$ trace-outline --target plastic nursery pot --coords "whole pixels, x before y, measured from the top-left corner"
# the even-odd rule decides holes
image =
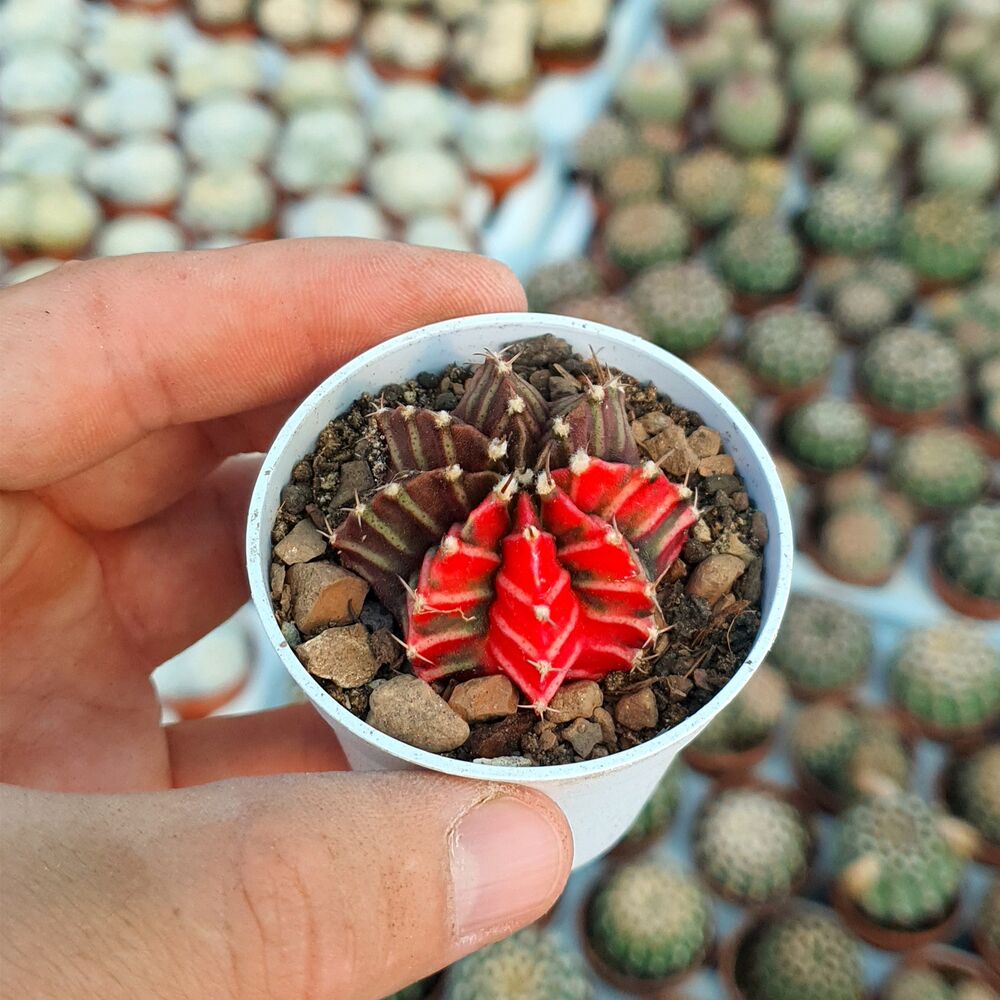
[[[972,980],[995,991],[1000,991],[1000,975],[995,974],[986,964],[967,952],[955,948],[938,945],[933,945],[907,954],[901,961],[900,969],[931,969],[940,973],[949,981]],[[890,976],[887,985],[892,982],[894,976]]]
[[[389,340],[354,359],[324,381],[299,407],[278,434],[264,460],[252,496],[248,520],[246,556],[252,598],[266,634],[288,672],[338,736],[351,767],[356,770],[394,770],[420,768],[463,778],[508,783],[537,789],[550,796],[566,815],[574,838],[574,869],[604,853],[621,838],[677,754],[740,693],[773,644],[789,595],[793,550],[790,512],[774,464],[745,416],[702,376],[679,359],[630,334],[587,321],[553,315],[512,313],[459,318],[428,326]],[[497,766],[457,760],[421,750],[381,733],[345,709],[312,678],[282,636],[274,616],[269,584],[272,526],[280,501],[281,488],[289,481],[293,467],[312,448],[322,429],[361,395],[426,370],[442,369],[456,361],[466,362],[486,350],[498,351],[511,341],[545,334],[563,337],[581,355],[597,351],[603,363],[648,381],[679,405],[697,412],[708,425],[718,431],[757,508],[766,516],[770,530],[764,561],[760,627],[745,662],[709,703],[679,725],[638,746],[602,758],[563,765],[531,767]]]
[[[701,750],[692,744],[684,750],[684,760],[693,769],[707,776],[720,779],[732,776],[738,781],[741,775],[749,778],[751,770],[767,756],[772,746],[773,734],[766,737],[760,744],[740,751],[712,752]]]
[[[987,621],[1000,620],[1000,601],[986,597],[979,597],[965,592],[949,581],[937,566],[932,563],[929,570],[929,574],[932,585],[939,598],[950,607],[965,616]]]

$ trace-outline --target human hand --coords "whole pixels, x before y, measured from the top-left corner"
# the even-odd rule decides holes
[[[4,817],[0,833],[0,988],[9,996],[378,998],[543,915],[568,875],[571,847],[565,820],[547,799],[521,790],[415,773],[348,775],[332,733],[310,706],[161,727],[151,670],[230,615],[247,598],[242,546],[247,500],[258,462],[244,454],[262,450],[300,397],[350,356],[392,334],[451,316],[523,308],[523,294],[508,271],[482,258],[362,241],[313,240],[75,263],[0,293],[0,684],[0,780]]]

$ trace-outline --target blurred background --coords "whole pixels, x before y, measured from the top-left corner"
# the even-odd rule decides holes
[[[751,418],[778,461],[798,530],[794,598],[769,664],[675,766],[614,856],[577,873],[547,924],[478,954],[405,996],[560,998],[653,995],[691,1000],[987,1000],[1000,990],[1000,742],[1000,206],[1000,0],[121,0],[1,0],[0,5],[0,286],[29,279],[74,258],[233,245],[257,239],[320,236],[387,238],[489,254],[509,264],[526,284],[532,309],[606,321],[687,358]],[[167,720],[276,707],[298,697],[247,609],[155,674]],[[708,555],[690,542],[682,557],[689,567]]]

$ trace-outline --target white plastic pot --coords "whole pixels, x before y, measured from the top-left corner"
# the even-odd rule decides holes
[[[714,386],[680,359],[634,336],[599,324],[553,315],[516,313],[465,317],[428,326],[394,338],[362,354],[329,377],[299,407],[279,433],[265,459],[252,496],[247,533],[247,562],[252,597],[266,632],[287,670],[337,734],[353,770],[427,769],[464,778],[510,783],[539,789],[553,799],[565,813],[574,835],[576,868],[606,852],[623,835],[676,755],[739,694],[772,645],[789,596],[793,548],[792,528],[786,500],[773,461],[745,417]],[[733,678],[707,705],[676,727],[637,747],[602,758],[566,765],[528,768],[469,763],[423,751],[379,732],[342,707],[314,681],[284,639],[275,620],[269,590],[270,534],[283,486],[290,480],[293,466],[312,449],[321,430],[365,392],[374,393],[384,385],[401,382],[424,370],[439,370],[454,362],[470,362],[486,349],[497,350],[510,341],[548,333],[564,338],[583,356],[597,350],[601,360],[653,385],[677,404],[694,411],[721,434],[725,451],[732,456],[754,505],[765,514],[770,529],[764,559],[761,626],[748,657]]]

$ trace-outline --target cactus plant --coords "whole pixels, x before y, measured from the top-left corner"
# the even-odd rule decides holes
[[[651,338],[662,347],[682,355],[689,354],[708,346],[721,332],[729,311],[730,299],[725,287],[702,265],[694,262],[681,264],[673,263],[657,265],[639,276],[631,288],[631,299]]]
[[[805,404],[792,411],[786,419],[782,428],[783,439],[793,459],[803,466],[822,472],[832,472],[855,465],[864,458],[868,450],[871,432],[869,423],[863,411],[853,403],[830,397],[825,397]]]
[[[858,684],[867,673],[873,654],[873,640],[870,626],[863,616],[836,602],[818,597],[797,594],[792,596],[770,655],[771,661],[800,693],[813,697],[844,691]]]
[[[1000,145],[989,129],[974,124],[940,128],[929,134],[921,146],[918,164],[919,177],[926,189],[978,197],[986,196],[995,189],[1000,175]]]
[[[605,199],[611,204],[654,198],[660,194],[663,184],[663,171],[658,157],[653,154],[644,152],[634,152],[615,159],[600,174],[600,189]]]
[[[870,798],[853,806],[841,816],[835,840],[834,859],[839,884],[856,907],[877,925],[887,928],[914,930],[935,925],[955,906],[965,864],[940,817],[918,796],[903,792],[896,792]]]
[[[742,946],[737,963],[737,980],[748,1000],[862,1000],[863,980],[860,954],[856,943],[832,916],[816,907],[798,904],[766,920]]]
[[[862,77],[861,68],[853,51],[844,44],[837,42],[825,42],[800,47],[794,50],[790,57],[788,67],[788,84],[792,97],[800,103],[806,104],[826,99],[849,99],[855,95],[860,86]]]
[[[718,4],[721,0],[659,0],[658,9],[661,15],[670,29],[685,31],[692,29],[702,24],[712,9]]]
[[[758,670],[743,690],[695,739],[693,747],[701,755],[721,755],[736,754],[762,746],[770,738],[783,716],[787,701],[787,686],[778,672],[764,664]]]
[[[809,104],[803,112],[798,133],[800,143],[807,157],[816,164],[828,168],[832,166],[841,152],[860,132],[862,125],[862,117],[855,103],[849,98],[829,98]]]
[[[595,892],[587,911],[587,931],[590,945],[604,963],[618,974],[644,980],[663,980],[687,971],[703,961],[711,943],[713,932],[711,907],[706,893],[691,876],[673,867],[648,860],[625,865],[613,872]]]
[[[625,847],[643,844],[667,830],[675,817],[680,800],[682,780],[685,769],[681,763],[675,761],[668,769],[619,843]]]
[[[871,279],[889,292],[899,307],[911,304],[917,289],[916,277],[911,268],[902,262],[891,257],[877,257],[872,258],[864,263],[865,271]]]
[[[831,318],[847,339],[854,341],[866,341],[893,322],[898,312],[898,306],[891,292],[865,272],[841,282],[834,293],[830,305]]]
[[[901,969],[892,976],[886,988],[882,993],[882,1000],[954,1000],[950,985],[940,973],[929,967],[911,967]]]
[[[673,205],[657,200],[631,202],[615,209],[608,218],[603,235],[607,256],[615,264],[631,275],[658,263],[680,260],[685,254],[691,239],[687,220]]]
[[[694,86],[700,88],[712,88],[733,69],[736,61],[736,53],[734,44],[717,32],[707,32],[699,36],[684,42],[679,48],[679,54],[689,79]]]
[[[594,993],[579,957],[566,947],[553,934],[528,927],[508,939],[487,946],[459,961],[448,970],[444,994],[446,1000],[506,1000],[512,996],[524,1000],[591,1000]]]
[[[775,216],[779,212],[780,203],[787,187],[788,171],[787,163],[781,158],[773,156],[756,156],[745,163],[746,180],[743,195],[737,210],[737,215],[744,218],[767,218]]]
[[[720,273],[731,288],[740,293],[757,296],[773,295],[787,291],[795,285],[801,270],[801,253],[797,240],[783,223],[773,218],[737,220],[721,237],[717,249],[717,263]]]
[[[847,17],[848,5],[844,0],[777,0],[770,7],[771,22],[776,36],[785,44],[793,47],[825,40],[838,35]]]
[[[850,468],[834,474],[823,481],[818,490],[819,507],[822,513],[828,513],[844,507],[877,503],[883,496],[880,481],[876,474],[860,468]]]
[[[977,366],[980,373],[994,356],[1000,356],[1000,282],[994,278],[986,278],[956,297],[953,313],[948,316],[950,336],[967,361]],[[993,391],[1000,391],[1000,384]],[[982,389],[984,395],[991,394]]]
[[[962,431],[951,428],[929,428],[916,431],[898,441],[890,464],[890,475],[896,488],[915,503],[923,507],[935,510],[955,508],[972,503],[982,494],[987,482],[989,472],[987,462],[976,442]]]
[[[963,594],[993,602],[1000,602],[1000,503],[982,503],[957,513],[942,530],[936,544],[936,561],[938,568],[946,580]]]
[[[993,238],[993,223],[987,210],[973,200],[952,194],[927,194],[908,204],[902,220],[900,234],[900,247],[903,259],[924,279],[946,282],[959,282],[974,277],[982,268]]]
[[[617,104],[625,116],[639,123],[652,121],[660,123],[677,124],[683,119],[688,107],[690,96],[690,86],[682,65],[674,60],[660,57],[643,59],[633,63],[619,82],[615,92]]]
[[[855,40],[864,58],[872,65],[881,69],[897,69],[912,63],[922,55],[930,41],[933,29],[933,20],[927,4],[920,0],[871,0],[855,7],[854,26]]]
[[[753,383],[743,366],[727,358],[707,357],[696,359],[692,365],[724,394],[743,414],[750,414],[757,400]]]
[[[1000,877],[996,877],[993,881],[982,902],[976,919],[975,937],[977,948],[995,968],[1000,962]]]
[[[649,339],[643,325],[635,311],[625,298],[613,295],[591,295],[562,300],[554,306],[551,311],[561,315],[579,318],[624,330],[642,338]]]
[[[633,127],[616,116],[606,115],[596,120],[580,137],[573,148],[572,161],[575,169],[585,175],[593,177],[599,176],[615,161],[635,150],[637,140]]]
[[[763,24],[761,13],[751,5],[739,3],[723,3],[711,10],[708,27],[710,31],[717,33],[733,42],[739,47],[744,47],[761,37]]]
[[[835,178],[824,182],[813,189],[804,218],[805,233],[813,244],[824,252],[849,256],[862,256],[882,249],[891,243],[895,235],[897,206],[895,197],[888,187]]]
[[[958,759],[952,771],[948,799],[956,814],[974,826],[989,844],[1000,846],[1000,743],[993,743],[981,749],[971,756]]]
[[[759,905],[772,902],[791,893],[805,876],[809,864],[812,839],[805,819],[796,807],[768,791],[751,787],[721,790],[707,802],[694,828],[693,847],[695,862],[705,879],[725,897],[742,905]]]
[[[784,130],[787,110],[784,95],[780,87],[770,75],[741,73],[732,76],[722,82],[715,91],[711,105],[711,119],[714,132],[723,143],[738,153],[745,154],[766,152],[776,147]]]
[[[713,147],[708,147],[681,157],[673,167],[671,182],[673,195],[678,204],[696,224],[712,227],[725,222],[737,211],[746,181],[744,167],[726,151]]]
[[[906,637],[893,658],[889,676],[891,696],[918,723],[947,739],[989,724],[1000,712],[1000,656],[981,635],[967,625],[946,624],[913,631]]]
[[[911,136],[923,136],[944,125],[959,123],[965,120],[970,112],[972,101],[968,86],[959,75],[944,67],[932,64],[917,68],[905,74],[894,87],[891,100],[893,115],[904,131]]]
[[[850,256],[830,255],[818,258],[812,265],[811,274],[814,295],[817,303],[821,306],[829,305],[838,288],[845,282],[862,274],[862,265],[858,259]]]
[[[777,391],[800,389],[825,377],[831,370],[837,350],[837,339],[829,322],[819,314],[802,308],[779,306],[758,314],[749,325],[743,347],[743,353],[748,368],[766,384]]]
[[[534,311],[550,311],[553,306],[566,299],[597,294],[602,290],[602,282],[592,262],[587,257],[577,257],[544,265],[536,270],[525,286],[529,305]]]
[[[882,584],[890,577],[905,549],[908,538],[908,525],[902,523],[896,511],[880,498],[877,502],[867,505],[850,505],[835,510],[827,515],[820,526],[817,542],[819,560],[827,571],[842,580],[861,586],[874,586]]]

